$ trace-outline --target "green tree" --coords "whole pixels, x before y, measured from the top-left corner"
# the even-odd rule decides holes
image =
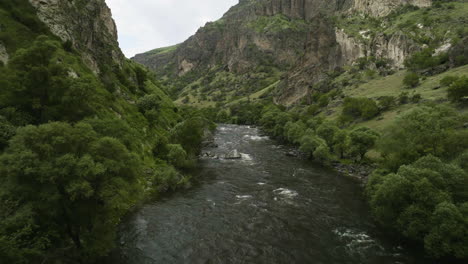
[[[170,163],[176,167],[181,168],[183,168],[186,164],[187,158],[187,154],[186,152],[181,145],[177,144],[168,144],[167,147],[168,150],[167,159]]]
[[[428,252],[435,257],[454,256],[460,259],[464,259],[468,258],[468,251],[465,246],[468,245],[468,202],[463,203],[458,207],[450,202],[443,202],[438,204],[430,218],[431,229],[429,233],[424,239],[424,245]]]
[[[403,83],[404,85],[411,88],[414,88],[418,86],[420,82],[420,78],[419,74],[418,74],[414,72],[409,72],[404,76]]]
[[[450,76],[446,76],[440,80],[440,86],[443,87],[448,87],[454,82],[460,78],[458,76],[448,75]]]
[[[468,198],[468,193],[465,188],[468,181],[468,174],[456,165],[448,164],[433,156],[427,156],[421,158],[412,164],[401,166],[397,173],[387,174],[381,171],[372,175],[365,190],[370,197],[371,209],[377,221],[384,226],[397,231],[405,237],[423,244],[427,252],[435,257],[454,256],[461,258],[467,258],[466,248],[468,224],[466,220],[467,212],[466,202]]]
[[[319,137],[323,138],[330,147],[332,147],[334,142],[334,137],[336,133],[340,130],[336,125],[330,122],[324,122],[317,128],[316,132]]]
[[[171,134],[172,142],[176,144],[180,144],[189,156],[195,156],[199,153],[203,139],[205,134],[205,130],[208,129],[208,125],[210,122],[202,117],[198,116],[194,116],[196,117],[189,118],[182,122],[178,124],[171,130]]]
[[[307,154],[309,158],[315,158],[314,154],[318,148],[322,146],[322,148],[319,152],[323,152],[323,146],[329,147],[326,145],[326,141],[314,134],[312,131],[308,130],[301,140],[301,144],[299,150]]]
[[[466,131],[456,129],[463,125],[463,120],[457,112],[452,108],[442,105],[430,105],[416,108],[398,118],[395,123],[386,129],[378,143],[378,147],[383,157],[383,164],[385,167],[395,171],[403,164],[409,164],[424,156],[431,154],[438,157],[454,157],[467,148],[468,144],[467,135]]]
[[[349,138],[348,133],[346,130],[340,130],[336,132],[333,139],[333,149],[335,152],[339,157],[340,158],[344,158],[345,155],[344,155],[349,145],[348,140],[349,142]]]
[[[8,141],[14,136],[16,128],[2,116],[0,116],[0,151],[2,151],[8,145]]]
[[[456,80],[449,86],[448,91],[448,98],[453,102],[462,102],[463,100],[467,101],[468,99],[468,78],[467,76],[463,76]]]
[[[289,121],[285,126],[284,130],[285,134],[285,138],[290,142],[294,144],[299,144],[307,129],[307,126],[301,121],[294,122]]]
[[[347,97],[344,101],[342,113],[342,120],[349,120],[353,118],[357,118],[370,119],[374,117],[379,114],[379,109],[375,101],[371,99],[367,98],[355,98]]]
[[[349,133],[349,151],[352,156],[356,157],[360,160],[364,159],[366,153],[372,148],[373,148],[376,142],[380,135],[372,129],[364,127],[360,127],[353,130]]]
[[[16,208],[0,223],[0,236],[7,235],[22,253],[35,252],[38,261],[45,257],[45,252],[57,252],[74,248],[70,253],[83,261],[90,261],[93,257],[106,255],[111,248],[115,239],[115,231],[120,218],[138,200],[141,193],[137,179],[141,172],[138,159],[128,151],[126,147],[116,139],[98,136],[89,125],[81,123],[74,126],[64,123],[49,123],[38,127],[28,126],[18,130],[6,152],[0,158],[0,170],[3,198],[12,201]]]

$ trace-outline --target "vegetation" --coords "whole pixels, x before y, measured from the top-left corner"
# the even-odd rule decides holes
[[[190,177],[185,170],[193,165],[205,132],[214,126],[198,112],[176,107],[165,92],[165,88],[144,68],[128,60],[118,63],[106,60],[101,62],[99,77],[82,62],[81,55],[70,42],[63,43],[50,33],[37,18],[34,10],[26,0],[0,2],[0,40],[5,45],[10,56],[8,64],[0,66],[0,173],[0,259],[9,263],[96,263],[114,247],[116,229],[122,217],[134,206],[144,199],[162,192],[182,187]]]

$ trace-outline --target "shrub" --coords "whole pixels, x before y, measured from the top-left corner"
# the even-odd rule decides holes
[[[354,98],[349,97],[345,98],[342,112],[342,116],[346,119],[350,117],[357,118],[370,119],[374,117],[379,114],[379,109],[375,101],[371,99],[367,98]]]
[[[468,257],[466,246],[468,242],[468,224],[466,220],[468,216],[468,197],[465,187],[468,180],[468,174],[458,167],[444,162],[433,156],[429,155],[421,158],[412,164],[400,168],[396,174],[376,173],[372,175],[366,188],[370,198],[371,209],[377,221],[384,226],[390,229],[395,230],[413,241],[417,241],[424,245],[427,252],[435,257],[454,256],[461,259]]]
[[[468,78],[467,76],[463,76],[453,82],[448,89],[448,97],[450,101],[455,102],[460,102],[464,100],[468,97]]]
[[[365,127],[360,127],[350,132],[349,137],[349,153],[354,157],[360,160],[363,160],[365,155],[375,144],[380,135],[372,129]]]
[[[442,105],[435,106],[420,106],[405,114],[398,118],[393,125],[385,129],[383,137],[379,140],[378,145],[383,157],[383,166],[389,169],[395,171],[402,165],[409,164],[426,155],[433,155],[437,157],[455,157],[468,147],[468,136],[466,131],[455,129],[462,126],[463,122],[458,113],[452,108]]]
[[[440,80],[440,86],[443,87],[448,87],[454,82],[460,78],[458,76],[454,76],[450,75],[448,76],[446,76]]]
[[[384,111],[391,109],[395,104],[396,100],[397,99],[393,96],[383,96],[378,99],[380,109]]]
[[[326,141],[314,134],[312,131],[308,130],[306,133],[306,135],[302,137],[300,146],[299,150],[307,154],[309,158],[315,158],[314,154],[319,147],[324,145],[328,148],[327,144],[326,146]],[[324,151],[323,150],[323,146],[321,150],[320,152]]]
[[[405,76],[403,80],[403,83],[405,86],[413,88],[418,86],[420,82],[420,78],[419,74],[418,74],[414,72],[408,72]]]

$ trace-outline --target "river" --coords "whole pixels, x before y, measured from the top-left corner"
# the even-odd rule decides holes
[[[115,263],[129,264],[210,263],[263,263],[267,264],[284,263],[350,264],[367,263],[385,264],[390,263],[419,263],[414,255],[397,246],[382,235],[371,220],[359,184],[332,171],[303,160],[285,155],[289,149],[261,135],[257,129],[246,126],[219,125],[215,140],[219,147],[203,150],[221,156],[236,148],[241,154],[243,159],[234,160],[203,158],[194,176],[198,179],[192,188],[169,195],[144,206],[131,215],[122,225],[119,236],[120,241],[119,256]]]

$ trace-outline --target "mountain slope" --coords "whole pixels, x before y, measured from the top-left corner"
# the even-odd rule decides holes
[[[104,0],[1,0],[0,6],[0,263],[101,263],[100,258],[107,255],[114,245],[117,228],[121,218],[134,206],[151,195],[184,186],[190,178],[183,172],[194,163],[205,131],[210,123],[196,113],[177,108],[165,92],[165,88],[147,69],[124,57],[118,45],[116,27]]]
[[[172,92],[179,98],[189,97],[211,104],[224,102],[249,95],[265,88],[281,79],[277,92],[274,96],[279,103],[288,104],[296,103],[310,92],[315,84],[326,79],[329,72],[352,63],[362,56],[373,56],[380,59],[388,59],[394,67],[402,67],[404,61],[408,56],[421,48],[422,44],[416,43],[407,35],[399,31],[382,34],[373,28],[359,29],[356,37],[350,34],[357,27],[379,21],[390,23],[390,14],[408,4],[420,7],[431,7],[432,1],[427,0],[405,1],[361,1],[277,0],[242,1],[231,9],[218,21],[209,23],[184,43],[168,49],[157,50],[135,56],[135,60],[149,67],[161,76],[166,76],[177,79],[172,85]]]

